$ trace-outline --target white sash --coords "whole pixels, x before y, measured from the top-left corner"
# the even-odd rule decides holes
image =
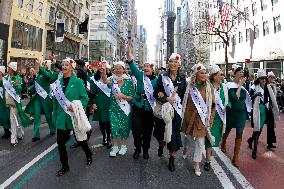
[[[175,91],[173,83],[169,77],[167,76],[162,75],[162,80],[164,89],[168,97],[169,97],[173,96],[174,91]],[[181,118],[183,117],[182,112],[182,107],[181,100],[177,93],[176,94],[175,92],[174,97],[176,102],[173,104],[172,105]]]
[[[121,99],[120,100],[116,99],[116,103],[117,102],[119,106],[127,116],[129,115],[131,111],[131,107],[129,103],[125,100]],[[112,92],[114,95],[120,93],[121,93],[120,89],[118,85],[117,80],[116,82],[113,78]]]
[[[247,112],[251,112],[252,108],[252,101],[248,91],[242,86],[241,88],[244,90],[245,90],[246,94],[246,98],[245,102],[246,104]],[[229,82],[225,85],[227,85],[229,91],[231,88],[238,88],[239,86],[237,83],[233,82]]]
[[[45,98],[49,95],[48,94],[35,80],[35,88],[37,93],[44,99],[47,99]]]
[[[60,80],[59,79],[55,81],[51,86],[52,89],[55,97],[62,108],[67,114],[71,116],[73,114],[67,110],[70,105],[71,107],[71,102],[67,99],[63,92],[62,88],[60,84]]]
[[[95,79],[93,75],[90,79],[103,91],[106,96],[110,97],[111,89],[107,86],[108,85],[104,83],[101,79],[97,81]]]
[[[193,102],[196,108],[199,115],[204,126],[207,127],[207,119],[209,119],[208,116],[208,109],[206,104],[203,98],[197,88],[193,85],[192,84],[189,88],[190,91],[189,91]]]
[[[214,91],[215,89],[215,100],[217,112],[223,123],[224,123],[225,113],[226,110],[224,106],[220,97],[220,88],[218,92],[215,88]]]
[[[153,87],[151,83],[151,80],[148,78],[150,77],[148,77],[143,74],[143,80],[145,93],[148,101],[152,108],[153,110],[156,102],[155,99],[153,95],[154,91]]]
[[[18,103],[22,102],[21,101],[21,99],[19,95],[18,95],[8,79],[8,76],[6,80],[5,76],[3,79],[3,85],[7,93]]]
[[[4,88],[0,87],[0,96],[3,100],[3,89]]]

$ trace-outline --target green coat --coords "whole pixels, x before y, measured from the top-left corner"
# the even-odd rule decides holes
[[[0,113],[1,111],[0,116],[0,126],[3,126],[3,128],[9,129],[10,127],[9,109],[7,108],[5,98],[5,94],[3,91],[3,98],[0,97]]]
[[[91,79],[90,82],[90,89],[92,94],[95,95],[94,99],[92,103],[97,105],[97,110],[94,111],[93,117],[93,121],[97,121],[108,122],[110,119],[109,108],[110,110],[110,97],[107,96]]]
[[[22,104],[21,102],[19,103],[16,102],[16,108],[17,108],[20,119],[23,126],[23,127],[27,127],[33,123],[33,119],[30,117],[23,111]],[[13,87],[16,91],[16,92],[20,97],[21,95],[22,86],[21,88],[22,82],[22,78],[18,75],[16,75],[11,78],[11,82]],[[3,87],[3,81],[1,79],[0,83],[0,87]],[[20,81],[19,82],[17,88],[15,85],[16,80]],[[5,89],[3,88],[3,94],[5,94]]]
[[[83,81],[81,79],[74,77],[76,76],[71,76],[67,87],[65,93],[64,93],[67,99],[71,102],[74,100],[80,100],[84,108],[86,106],[88,102],[88,96],[86,91],[84,85]],[[64,130],[69,129],[73,129],[72,121],[70,116],[64,111],[57,101],[56,100],[54,110],[56,113],[56,124],[57,129]],[[60,82],[62,88],[63,85],[63,78],[60,78]]]

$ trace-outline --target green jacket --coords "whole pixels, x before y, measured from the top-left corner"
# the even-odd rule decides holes
[[[0,113],[1,111],[0,116],[0,126],[3,126],[3,128],[9,129],[10,127],[9,110],[9,108],[7,108],[5,99],[5,95],[3,87],[1,87],[1,88],[3,92],[3,98],[0,97]],[[3,81],[1,80],[0,80],[1,83]]]
[[[84,85],[83,81],[81,79],[74,77],[76,76],[71,76],[67,87],[65,93],[64,93],[67,99],[71,102],[74,100],[80,100],[84,108],[86,106],[88,102],[88,96],[86,91]],[[54,110],[56,113],[56,119],[55,124],[57,128],[57,129],[64,130],[69,129],[73,129],[72,121],[70,116],[64,111],[57,101],[56,102],[54,107],[55,109]],[[60,78],[60,82],[62,88],[63,85],[63,78]]]
[[[152,110],[152,109],[149,103],[145,94],[143,78],[144,72],[138,69],[134,61],[130,61],[132,62],[129,62],[129,65],[131,72],[135,77],[137,81],[137,84],[136,93],[134,97],[131,102],[136,106],[139,108],[142,108],[146,110]],[[157,83],[157,77],[153,76],[153,78],[150,78],[152,86],[153,86],[154,90],[155,90]],[[142,96],[144,97],[141,97]]]
[[[32,124],[33,123],[33,119],[30,117],[23,111],[22,104],[21,102],[19,103],[16,102],[16,107],[18,111],[19,116],[21,120],[23,127],[26,127]],[[16,75],[12,77],[11,80],[12,85],[18,95],[21,96],[21,94],[22,86],[21,88],[22,82],[22,78],[18,75]],[[3,87],[3,94],[5,94],[5,90],[3,86],[3,82],[4,81],[0,80],[0,87]],[[17,88],[15,85],[16,80],[20,81],[19,82]]]

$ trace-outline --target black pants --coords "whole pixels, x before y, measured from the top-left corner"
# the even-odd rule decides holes
[[[276,136],[274,128],[274,118],[272,110],[266,110],[266,116],[267,132],[267,144],[269,145],[273,145],[271,144],[276,143]]]
[[[109,121],[105,122],[99,121],[100,130],[102,135],[103,135],[103,137],[107,136],[108,141],[110,138],[111,132],[111,128],[110,123]]]
[[[142,146],[143,150],[148,150],[150,147],[151,137],[154,125],[153,114],[152,110],[147,110],[141,109],[135,106],[133,106],[132,128],[132,132],[134,140],[134,145],[136,149],[136,150],[140,151]]]
[[[70,138],[70,134],[71,130],[69,129],[65,130],[57,129],[57,141],[60,158],[61,164],[62,164],[62,168],[66,168],[69,167],[68,162],[68,158],[66,148],[66,143]],[[79,145],[81,146],[85,153],[87,157],[93,156],[92,155],[92,153],[90,149],[86,140],[84,141],[78,141]]]

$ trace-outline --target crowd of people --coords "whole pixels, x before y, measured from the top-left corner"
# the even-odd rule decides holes
[[[239,154],[243,138],[243,131],[250,116],[253,132],[247,142],[252,151],[252,158],[256,160],[259,137],[263,130],[264,124],[267,124],[267,149],[275,148],[276,138],[274,129],[279,118],[279,101],[284,96],[279,97],[275,75],[271,71],[266,74],[265,70],[259,69],[255,80],[246,80],[243,68],[235,63],[232,68],[233,77],[226,80],[223,72],[218,65],[211,65],[207,69],[203,64],[199,63],[193,66],[188,77],[181,70],[181,55],[174,53],[170,56],[168,62],[168,68],[162,72],[155,71],[152,63],[144,63],[143,67],[139,69],[133,59],[131,52],[130,45],[127,46],[127,62],[120,61],[113,63],[113,67],[106,61],[102,61],[95,71],[86,66],[85,61],[66,58],[59,63],[52,59],[41,62],[37,60],[29,75],[23,74],[21,78],[17,73],[17,62],[10,62],[7,67],[7,74],[4,66],[0,67],[0,124],[4,129],[4,134],[2,138],[10,139],[12,145],[16,146],[24,135],[24,128],[34,124],[34,131],[33,142],[40,140],[40,131],[41,115],[44,114],[49,127],[50,135],[57,135],[58,149],[62,166],[55,176],[61,176],[69,171],[66,143],[73,133],[76,142],[72,146],[72,148],[81,147],[86,155],[86,165],[92,164],[92,158],[93,154],[88,145],[88,141],[91,136],[91,127],[89,119],[92,114],[92,121],[98,121],[103,140],[102,144],[110,149],[109,156],[114,158],[118,155],[124,156],[128,152],[127,142],[131,130],[134,140],[134,147],[133,158],[138,159],[142,153],[145,160],[149,159],[149,152],[152,135],[157,139],[159,146],[156,153],[159,157],[163,156],[165,147],[167,147],[169,154],[168,168],[171,172],[175,171],[175,160],[178,152],[182,147],[184,159],[189,156],[189,143],[193,140],[194,152],[193,158],[194,164],[194,171],[197,176],[201,176],[202,151],[207,150],[203,170],[210,171],[211,165],[212,147],[220,147],[223,152],[227,151],[226,145],[228,136],[233,128],[236,132],[233,161],[234,166],[239,167],[240,163]],[[23,93],[28,95],[30,99],[24,110],[22,104]],[[280,91],[283,90],[283,83]]]

